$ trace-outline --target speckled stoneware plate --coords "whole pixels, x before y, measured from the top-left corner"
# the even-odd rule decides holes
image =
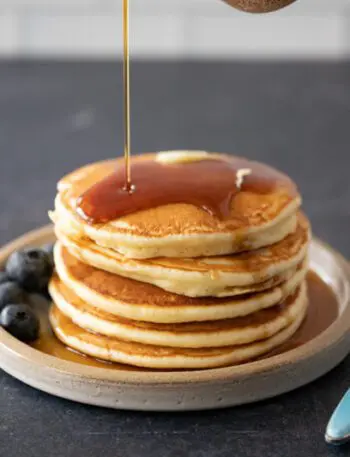
[[[339,316],[328,328],[307,343],[283,353],[239,366],[197,371],[158,372],[152,371],[130,371],[122,367],[113,369],[108,366],[90,366],[53,356],[20,342],[0,328],[0,367],[8,373],[31,386],[57,396],[84,403],[120,409],[167,411],[196,410],[230,406],[257,401],[285,393],[312,381],[329,371],[343,360],[350,353],[350,273],[349,266],[345,259],[320,241],[314,240],[311,249],[311,269],[321,277],[331,288],[337,298],[339,309]],[[11,252],[29,246],[37,246],[53,241],[54,237],[52,227],[45,227],[25,235],[0,250],[0,266]]]

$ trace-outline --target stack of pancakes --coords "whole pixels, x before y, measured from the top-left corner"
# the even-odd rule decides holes
[[[115,160],[89,165],[70,174],[60,181],[52,217],[58,241],[55,247],[56,276],[51,281],[50,290],[54,303],[50,316],[52,327],[57,337],[67,346],[84,354],[101,359],[145,368],[168,369],[188,369],[217,367],[246,362],[267,353],[289,339],[298,329],[306,315],[308,303],[306,286],[307,254],[310,237],[310,223],[300,211],[301,198],[291,180],[283,175],[272,193],[260,194],[242,191],[232,200],[231,217],[221,220],[200,208],[187,204],[173,204],[140,211],[103,224],[92,224],[82,218],[77,209],[77,199],[95,183],[110,174],[116,165]],[[148,160],[185,162],[202,159],[198,152],[148,156]]]

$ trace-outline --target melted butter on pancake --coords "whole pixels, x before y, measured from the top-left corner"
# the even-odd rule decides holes
[[[204,160],[212,159],[216,159],[219,155],[217,154],[210,153],[206,151],[184,151],[179,150],[177,151],[163,151],[156,154],[155,160],[160,163],[165,164],[177,164],[193,162]]]

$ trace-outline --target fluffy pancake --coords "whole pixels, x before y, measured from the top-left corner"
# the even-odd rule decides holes
[[[68,248],[70,252],[84,263],[115,274],[155,285],[170,292],[191,297],[213,296],[217,297],[232,296],[267,289],[275,285],[273,281],[282,282],[290,276],[307,255],[310,232],[309,222],[304,215],[298,214],[298,226],[295,232],[289,235],[281,241],[270,246],[254,251],[250,251],[228,256],[224,256],[197,258],[162,258],[139,260],[126,258],[115,251],[95,244],[90,239],[69,237],[56,225],[56,234],[59,240]]]
[[[164,369],[202,369],[229,365],[247,362],[268,352],[288,340],[297,330],[304,319],[307,308],[307,302],[305,302],[303,310],[292,324],[270,338],[250,344],[238,346],[230,346],[222,348],[204,348],[199,349],[179,348],[146,345],[90,333],[75,325],[72,321],[62,314],[56,306],[52,307],[50,314],[50,321],[57,338],[67,346],[82,353],[99,359],[147,368]]]
[[[85,302],[107,313],[133,320],[161,323],[174,323],[228,319],[247,315],[275,305],[283,301],[287,296],[291,295],[304,279],[308,268],[307,262],[299,265],[288,280],[268,290],[254,294],[247,294],[238,298],[218,298],[208,297],[192,298],[171,293],[149,284],[122,277],[93,267],[81,262],[59,243],[57,243],[54,252],[56,271],[62,282]]]
[[[294,294],[290,296],[280,305],[261,310],[247,316],[238,318],[195,323],[169,324],[159,324],[128,320],[105,312],[82,301],[73,291],[69,289],[56,277],[50,283],[50,293],[55,303],[62,313],[80,327],[92,332],[102,335],[123,340],[158,346],[164,346],[188,348],[208,348],[247,344],[271,337],[296,320],[303,312],[307,298],[305,281]]]
[[[295,229],[295,214],[302,202],[295,185],[288,177],[264,165],[231,156],[216,154],[212,157],[228,161],[239,160],[243,167],[252,171],[263,168],[274,175],[275,183],[274,190],[265,194],[241,191],[232,200],[230,216],[223,221],[197,207],[189,204],[170,204],[134,213],[103,224],[89,224],[78,215],[76,206],[78,198],[95,183],[112,173],[115,166],[122,166],[122,161],[109,161],[92,164],[75,171],[64,178],[59,183],[53,218],[65,226],[64,231],[68,233],[73,230],[101,245],[115,250],[127,257],[133,258],[174,257],[187,257],[208,256],[229,254],[249,249],[256,249],[279,241]],[[157,160],[157,155],[144,155],[133,159],[134,163],[146,160]],[[182,158],[182,162],[189,162],[188,153]]]

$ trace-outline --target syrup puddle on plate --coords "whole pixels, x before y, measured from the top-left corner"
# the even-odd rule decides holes
[[[307,280],[310,304],[306,318],[300,328],[290,340],[271,352],[262,357],[265,359],[275,355],[284,353],[290,350],[303,345],[322,333],[338,318],[339,312],[339,308],[336,296],[328,285],[314,272],[309,272]],[[40,314],[42,331],[40,338],[32,346],[39,351],[64,360],[94,367],[120,370],[127,371],[154,371],[156,370],[143,369],[120,364],[101,361],[82,355],[67,348],[55,337],[50,327],[48,320],[48,306],[46,301],[38,299],[34,304]]]

